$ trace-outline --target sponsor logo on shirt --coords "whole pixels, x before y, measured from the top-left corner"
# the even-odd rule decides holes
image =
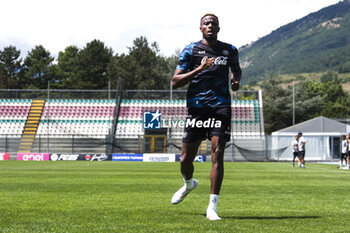
[[[228,50],[224,50],[222,51],[223,55],[228,56],[229,55],[229,51]]]
[[[220,57],[216,57],[213,62],[214,65],[225,65],[223,66],[227,65],[228,57],[222,56],[218,56]],[[208,58],[206,55],[202,60],[201,63],[203,63],[205,59],[209,59]]]

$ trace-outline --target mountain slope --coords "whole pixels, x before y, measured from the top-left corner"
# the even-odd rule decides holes
[[[243,82],[253,84],[262,79],[266,73],[284,73],[319,72],[329,70],[341,69],[350,64],[350,0],[347,0],[322,9],[303,18],[281,27],[250,45],[240,48],[241,63],[244,74]]]

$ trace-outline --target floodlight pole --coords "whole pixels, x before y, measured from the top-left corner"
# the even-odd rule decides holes
[[[172,83],[172,79],[170,79],[170,106],[172,106],[173,100],[173,92]],[[170,141],[172,142],[172,131],[170,126],[168,129]],[[173,151],[173,147],[174,146],[170,145],[170,153],[174,152]],[[169,120],[170,122],[172,118],[170,116]]]
[[[50,81],[48,81],[48,86],[47,101],[48,103],[47,107],[48,105],[47,114],[47,153],[49,153],[49,123],[50,107]]]
[[[173,92],[172,87],[172,80],[170,80],[170,101],[172,104],[173,97],[173,95],[172,90]]]
[[[111,96],[111,80],[109,80],[108,83],[108,100],[110,100]]]
[[[295,124],[295,81],[293,81],[293,127]]]

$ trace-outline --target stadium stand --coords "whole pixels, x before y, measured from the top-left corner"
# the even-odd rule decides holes
[[[49,150],[55,153],[72,153],[75,151],[82,153],[97,153],[106,152],[106,136],[110,134],[116,106],[116,100],[96,99],[54,99],[46,100],[18,99],[0,99],[0,139],[0,148],[5,148],[0,150],[13,153],[21,152],[25,153],[30,152],[41,152]]]
[[[0,99],[0,151],[15,153],[22,151],[60,153],[143,153],[148,152],[171,153],[179,153],[181,149],[181,141],[184,128],[175,122],[185,121],[187,115],[186,100],[182,97],[170,100],[166,95],[156,97],[135,97],[129,93],[124,93],[126,98],[122,99],[121,94],[114,99],[42,99],[41,106],[37,99]],[[243,145],[247,139],[257,138],[257,144],[259,148],[264,146],[258,144],[260,137],[264,136],[261,98],[257,96],[251,100],[244,100],[237,98],[232,100],[232,138],[234,142],[235,151],[230,146],[230,151],[225,159],[230,161],[234,154],[241,154],[237,149],[239,145]],[[163,128],[169,128],[162,131],[162,135],[151,135],[144,129],[143,114],[148,111],[154,112],[159,111],[161,115]],[[203,141],[199,153],[206,154],[210,153],[210,143]],[[154,148],[150,149],[152,142]],[[135,92],[135,94],[147,94]]]
[[[52,100],[48,100],[45,106],[41,119],[37,135],[47,135],[55,137],[68,137],[72,135],[76,135],[82,137],[104,138],[110,131],[116,105],[114,100],[102,100],[62,99],[54,99]]]
[[[32,100],[28,99],[0,99],[0,134],[4,135],[8,135],[10,137],[21,137],[29,112]]]

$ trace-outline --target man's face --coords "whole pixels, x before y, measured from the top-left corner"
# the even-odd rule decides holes
[[[213,16],[207,16],[202,19],[201,24],[200,30],[202,31],[203,35],[204,38],[208,40],[215,40],[217,39],[217,35],[220,30],[219,24],[217,18]]]

